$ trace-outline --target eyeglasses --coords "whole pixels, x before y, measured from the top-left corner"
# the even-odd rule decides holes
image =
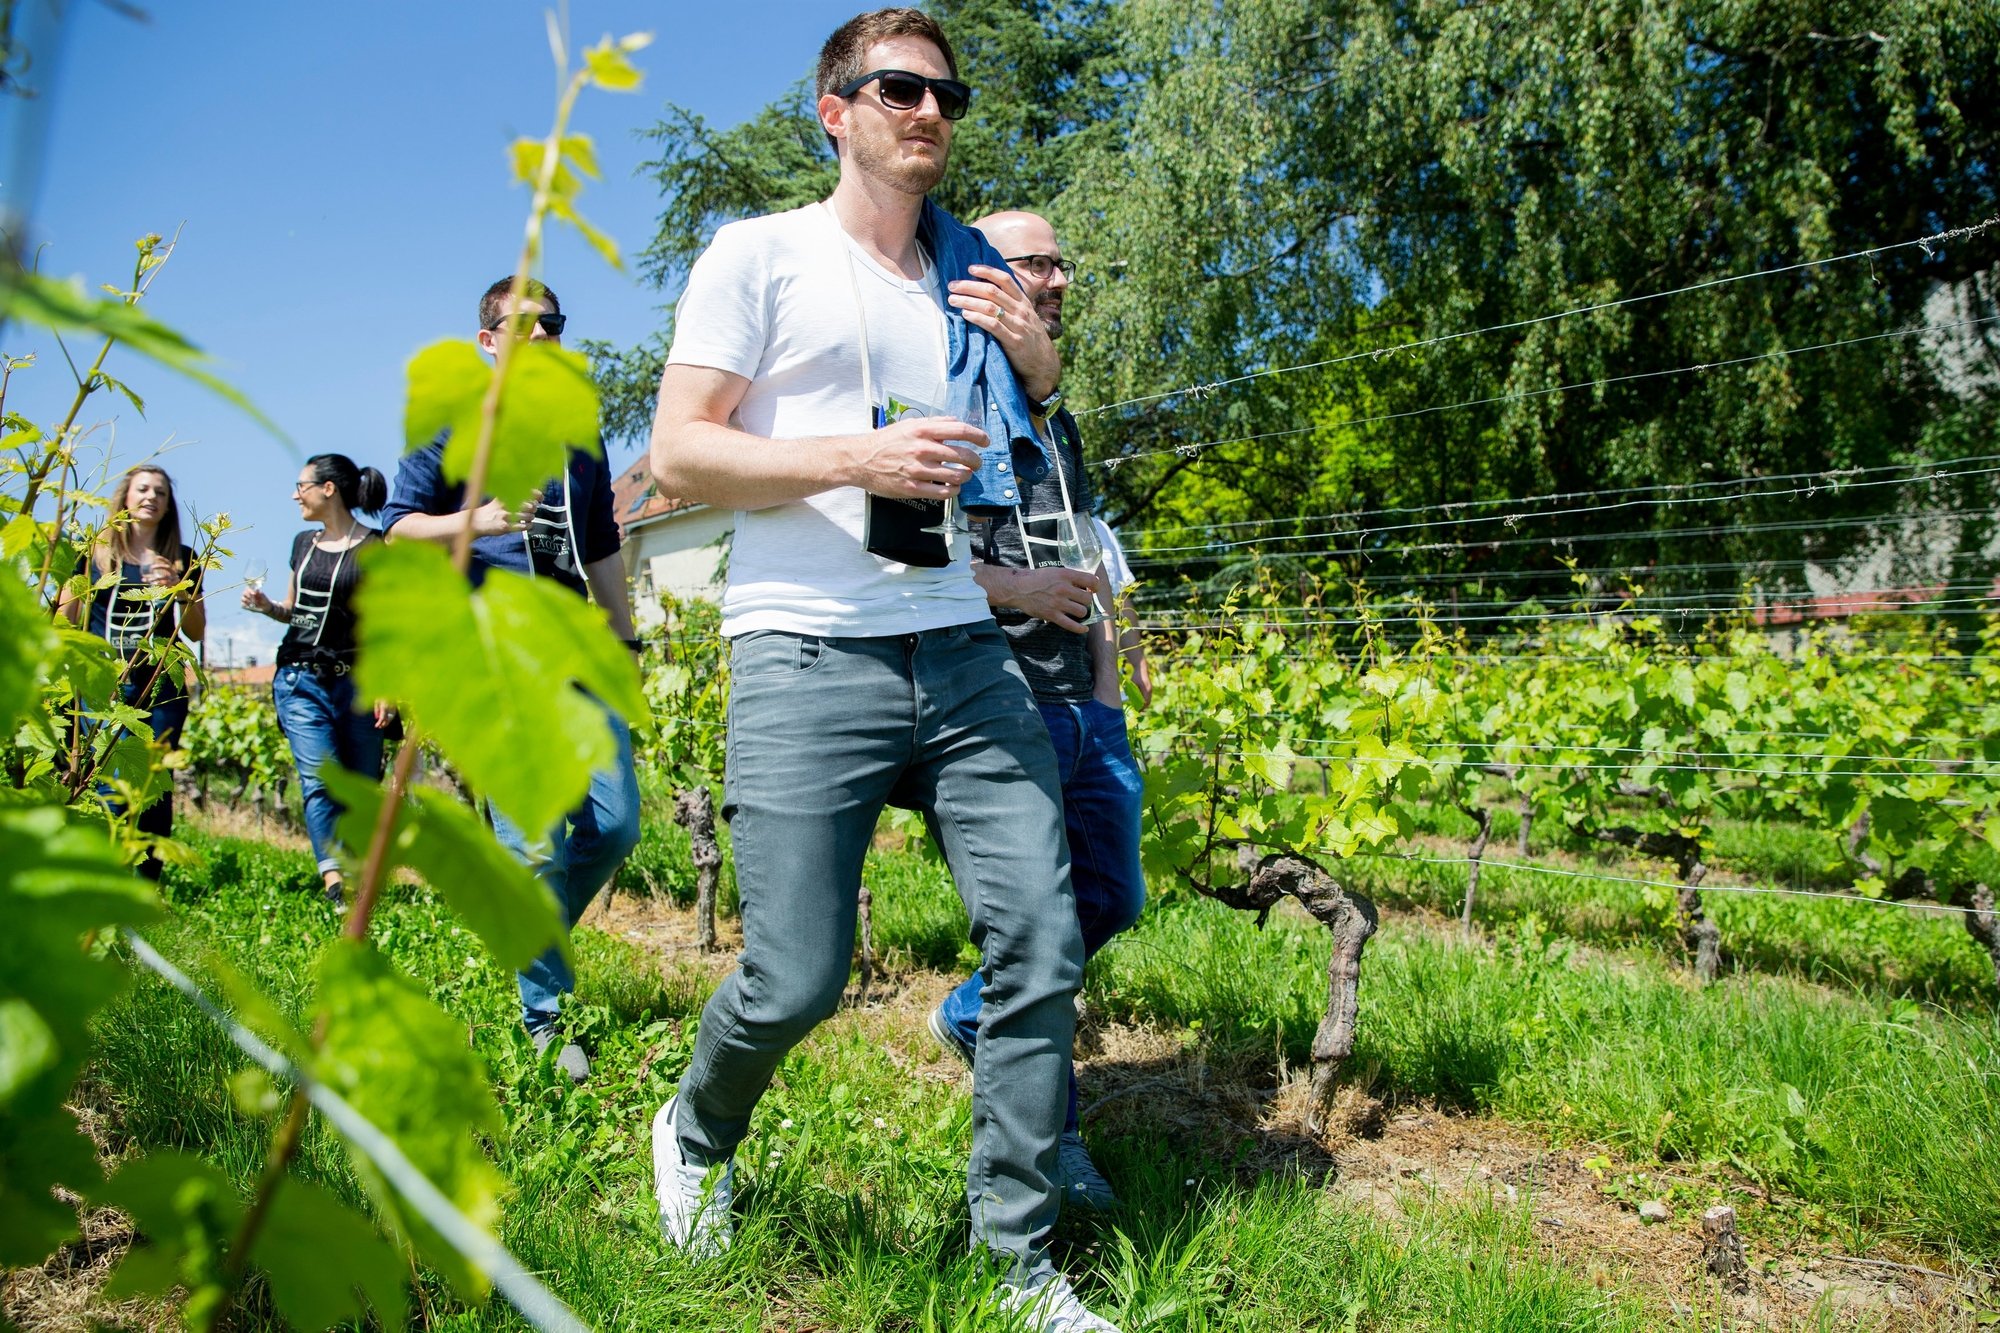
[[[310,489],[316,489],[331,483],[323,481],[316,482],[310,481],[300,481],[295,483],[291,494],[295,497]]]
[[[898,110],[913,110],[920,106],[926,89],[935,96],[938,112],[944,119],[957,121],[967,113],[972,90],[967,84],[951,79],[935,79],[900,70],[882,69],[863,74],[838,88],[835,94],[843,98],[852,98],[871,81],[879,81],[881,100],[886,107]]]
[[[544,332],[551,338],[560,338],[566,325],[566,316],[556,312],[542,312],[538,314],[522,312],[510,315],[504,315],[484,326],[487,331],[499,330],[504,325],[514,336],[528,336],[535,324],[539,323]]]
[[[1074,279],[1076,268],[1074,261],[1064,258],[1059,258],[1043,253],[1037,253],[1005,258],[1006,263],[1024,265],[1033,278],[1046,281],[1054,271],[1060,270],[1066,279]]]

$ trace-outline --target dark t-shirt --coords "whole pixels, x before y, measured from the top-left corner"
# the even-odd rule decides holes
[[[1032,535],[1054,541],[1060,529],[1055,517],[1064,512],[1064,483],[1075,513],[1088,516],[1094,499],[1082,460],[1078,427],[1066,409],[1051,423],[1056,440],[1055,461],[1062,478],[1053,470],[1039,481],[1024,487],[1023,509],[1001,513],[975,541],[975,556],[986,563],[1018,569],[1028,565],[1018,520],[1025,519]],[[1094,677],[1087,637],[1015,610],[996,608],[993,615],[1006,634],[1033,695],[1039,700],[1080,700],[1092,696]],[[1037,543],[1034,560],[1037,567],[1059,564],[1055,546]]]
[[[583,568],[618,552],[623,541],[613,514],[610,474],[601,456],[572,447],[564,476],[549,482],[528,531],[474,538],[470,579],[478,586],[489,569],[507,569],[552,578],[587,596]],[[445,435],[435,441],[404,456],[397,472],[392,498],[381,514],[384,533],[409,514],[445,515],[457,512],[463,504],[463,484],[447,483],[441,473]]]
[[[147,656],[148,645],[163,646],[177,635],[179,604],[171,599],[148,595],[142,567],[134,562],[120,562],[118,583],[89,593],[85,623],[89,633],[110,643],[127,662]],[[159,671],[149,694],[149,702],[163,702],[186,695],[179,672]],[[100,575],[88,554],[79,560],[76,571],[94,580]],[[138,679],[143,667],[128,671],[128,679]]]
[[[362,541],[345,551],[325,551],[315,543],[325,530],[308,530],[295,535],[290,564],[293,574],[293,608],[286,633],[276,653],[276,665],[353,664],[356,648],[356,622],[353,599],[360,580],[359,556],[364,548],[381,538],[376,531],[361,527]]]

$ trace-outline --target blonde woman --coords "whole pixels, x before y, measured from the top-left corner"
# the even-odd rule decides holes
[[[124,473],[111,499],[112,520],[79,565],[91,585],[79,596],[65,596],[61,608],[70,620],[111,643],[125,661],[120,683],[124,702],[146,714],[156,743],[168,750],[177,747],[187,718],[189,699],[184,668],[172,662],[168,649],[180,637],[199,642],[205,631],[206,619],[197,570],[190,586],[168,596],[161,593],[188,580],[192,569],[170,476],[156,465],[142,464]],[[137,830],[160,837],[171,836],[173,824],[171,787],[137,815]],[[148,878],[157,879],[162,868],[158,858],[149,854],[139,870]]]

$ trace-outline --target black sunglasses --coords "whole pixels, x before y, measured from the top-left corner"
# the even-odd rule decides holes
[[[1056,258],[1043,253],[1006,257],[1005,262],[1012,264],[1024,264],[1033,278],[1040,280],[1047,280],[1055,270],[1060,270],[1066,279],[1074,279],[1076,268],[1074,261],[1064,258]]]
[[[852,98],[871,81],[879,81],[881,99],[885,106],[898,110],[912,110],[920,106],[926,89],[934,95],[940,116],[948,120],[962,119],[970,105],[971,89],[965,83],[950,79],[935,79],[900,70],[882,69],[863,74],[838,88],[835,94],[843,98]]]
[[[515,336],[527,336],[534,323],[539,323],[544,332],[552,338],[560,338],[566,325],[566,316],[556,312],[544,312],[537,314],[522,312],[512,315],[503,315],[484,327],[489,331],[494,331],[506,325]]]

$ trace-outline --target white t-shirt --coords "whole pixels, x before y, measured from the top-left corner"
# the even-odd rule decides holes
[[[752,435],[778,439],[864,433],[872,427],[871,405],[865,400],[855,292],[864,304],[873,392],[878,402],[893,394],[936,405],[945,402],[945,329],[932,272],[913,282],[881,268],[844,232],[828,209],[819,205],[725,225],[693,267],[679,305],[668,363],[721,369],[752,381],[730,423]],[[985,620],[991,613],[965,559],[941,568],[911,567],[863,551],[864,491],[847,486],[765,509],[737,512],[720,631],[728,637],[765,629],[824,636],[888,636]]]
[[[1116,534],[1101,517],[1092,517],[1104,555],[1103,571],[1109,585],[1108,591],[1114,599],[1120,596],[1134,581],[1132,570]]]

